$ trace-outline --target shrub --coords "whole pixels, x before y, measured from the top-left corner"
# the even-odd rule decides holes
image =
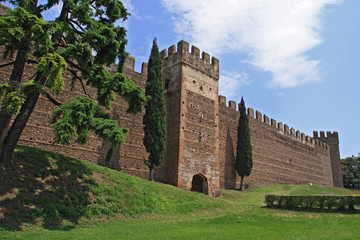
[[[289,208],[315,209],[317,208],[321,209],[325,207],[328,209],[346,210],[344,209],[354,210],[355,206],[360,206],[360,196],[323,196],[309,195],[293,196],[271,195],[265,195],[265,202],[268,207]]]

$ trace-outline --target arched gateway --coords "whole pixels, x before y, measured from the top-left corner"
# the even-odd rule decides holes
[[[192,185],[191,191],[194,191],[203,193],[207,195],[208,195],[208,183],[206,177],[201,174],[197,174],[193,176]]]

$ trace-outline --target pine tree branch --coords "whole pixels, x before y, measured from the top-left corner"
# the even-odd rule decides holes
[[[72,61],[68,61],[67,59],[67,63],[72,67],[77,70],[81,72],[84,72],[84,70],[79,67],[81,66],[79,66],[73,62]],[[70,70],[74,71],[75,70],[69,69],[67,70],[71,71]]]
[[[29,80],[33,79],[38,73],[39,72],[34,72],[36,73],[32,76],[31,76]]]
[[[87,95],[90,99],[94,99],[87,93],[85,86],[83,82],[83,79],[81,78],[76,74],[75,70],[69,69],[67,70],[70,71],[76,79],[78,79],[82,87],[84,94]]]
[[[57,106],[58,106],[62,105],[62,103],[58,101],[54,98],[48,93],[45,91],[43,91],[43,94],[47,97],[50,102]]]
[[[28,58],[27,63],[37,64],[40,62],[30,59],[29,60]]]
[[[14,61],[12,62],[11,62],[3,64],[0,65],[0,68],[12,65],[16,62]]]
[[[76,26],[72,25],[75,24],[79,29],[80,27],[80,30],[84,32],[85,31],[83,27],[77,22],[70,19],[69,18],[69,22],[75,30],[76,30],[78,34],[82,35],[84,34],[74,27]]]

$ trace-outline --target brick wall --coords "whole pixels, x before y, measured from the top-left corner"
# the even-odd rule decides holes
[[[330,170],[332,171],[333,179],[334,186],[343,188],[344,187],[342,170],[341,162],[339,161],[340,157],[339,144],[339,139],[338,134],[337,132],[333,132],[333,133],[329,131],[326,132],[326,137],[324,131],[320,131],[320,136],[318,136],[318,132],[314,130],[313,135],[314,139],[318,140],[325,143],[329,145],[330,150],[331,162],[331,168]]]
[[[199,49],[193,46],[190,53],[188,43],[180,41],[177,47],[173,46],[161,53],[163,60],[163,70],[167,115],[167,150],[162,164],[155,171],[155,180],[164,182],[190,190],[193,177],[199,173],[206,181],[208,193],[215,196],[219,194],[219,188],[234,188],[239,186],[239,180],[234,167],[237,137],[237,128],[239,113],[235,102],[231,101],[227,105],[226,98],[218,95],[219,61],[214,58],[210,59],[208,53],[202,53],[201,58]],[[251,176],[245,180],[252,180],[256,186],[261,186],[282,183],[296,184],[301,183],[314,183],[341,186],[342,177],[339,163],[338,138],[324,138],[314,139],[299,132],[260,113],[249,108],[250,126],[253,150],[254,167]],[[49,122],[54,105],[41,96],[20,140],[20,144],[56,152],[104,165],[105,155],[110,146],[91,134],[86,145],[73,144],[69,146],[53,145],[53,133]],[[112,115],[119,120],[120,127],[128,127],[130,131],[123,146],[115,150],[111,167],[141,178],[148,178],[148,169],[144,162],[148,155],[145,150],[142,140],[144,135],[142,121],[143,114],[126,114],[127,102],[118,97],[112,106]],[[135,58],[128,57],[125,67],[125,74],[144,90],[148,64],[143,63],[141,74],[134,71]],[[61,101],[66,101],[78,95],[84,95],[81,85],[77,83],[71,91],[69,83],[70,75],[66,74],[66,84],[64,92],[55,98]],[[11,67],[0,68],[1,83],[6,82],[11,72]],[[34,69],[27,66],[23,79],[29,79],[34,73]],[[89,88],[88,93],[92,96],[96,96],[96,90]],[[0,65],[6,61],[0,58]]]
[[[257,111],[255,117],[253,109],[248,109],[250,130],[253,152],[253,169],[250,177],[246,180],[252,180],[256,186],[261,186],[282,183],[294,184],[307,183],[316,183],[320,184],[333,185],[331,170],[330,151],[328,145],[310,138],[281,123],[277,125],[275,120],[271,119],[272,125],[271,125],[268,117]],[[239,178],[235,171],[234,164],[236,152],[237,136],[237,126],[239,113],[236,109],[236,104],[231,101],[226,107],[226,98],[221,95],[219,99],[220,105],[220,149],[221,183],[221,188],[231,188],[238,187],[239,183]]]

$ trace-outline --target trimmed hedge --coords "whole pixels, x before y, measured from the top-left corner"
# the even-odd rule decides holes
[[[265,202],[268,207],[283,208],[292,208],[315,209],[329,209],[346,210],[344,209],[354,210],[355,206],[360,206],[360,196],[330,196],[322,195],[324,196],[310,195],[293,196],[273,195],[265,195]]]

